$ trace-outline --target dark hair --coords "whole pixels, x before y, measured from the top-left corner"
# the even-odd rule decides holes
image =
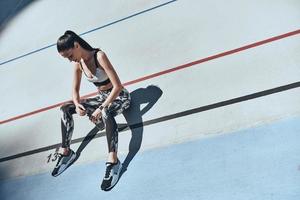
[[[92,47],[88,44],[88,43],[75,33],[73,32],[74,31],[68,30],[57,40],[57,48],[58,52],[61,52],[69,49],[74,47],[74,42],[78,42],[80,45],[82,47],[87,50],[92,50],[90,51],[97,49]]]

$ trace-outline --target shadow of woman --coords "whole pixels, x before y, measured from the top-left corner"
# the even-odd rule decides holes
[[[125,118],[127,124],[118,124],[118,132],[125,131],[130,129],[132,133],[131,139],[129,143],[129,151],[123,163],[123,167],[121,172],[121,176],[126,170],[132,160],[139,150],[141,146],[143,135],[143,122],[142,117],[145,113],[151,109],[161,96],[163,92],[159,87],[152,85],[145,88],[141,88],[137,89],[130,93],[131,97],[131,103],[129,108],[122,113]],[[80,138],[71,142],[76,143],[82,141],[76,152],[76,156],[75,160],[70,164],[72,165],[79,158],[81,153],[91,140],[97,137],[102,137],[107,134],[104,132],[100,132],[100,134],[97,134],[99,131],[104,130],[104,127],[95,126],[87,135],[84,139]],[[147,104],[142,110],[141,109],[141,104]]]
[[[151,85],[146,88],[141,88],[137,89],[131,93],[131,103],[130,108],[124,111],[123,114],[132,133],[131,139],[129,143],[129,151],[123,163],[122,162],[123,168],[122,166],[121,176],[127,169],[130,163],[135,156],[139,150],[141,146],[143,137],[143,122],[142,117],[146,112],[150,110],[162,95],[163,94],[162,90],[158,87],[153,85]],[[147,104],[142,110],[141,109],[141,104]]]

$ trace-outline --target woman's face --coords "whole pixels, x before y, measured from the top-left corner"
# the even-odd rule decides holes
[[[81,58],[81,54],[77,45],[75,43],[74,47],[61,52],[59,52],[61,56],[63,56],[65,58],[69,59],[70,62],[80,62]]]

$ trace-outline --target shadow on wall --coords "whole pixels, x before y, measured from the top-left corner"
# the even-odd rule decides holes
[[[129,152],[126,157],[123,163],[122,174],[126,171],[130,163],[141,147],[143,135],[143,123],[142,116],[151,109],[162,95],[163,94],[162,90],[158,87],[153,85],[151,85],[146,88],[140,88],[136,90],[131,93],[132,102],[130,108],[123,113],[128,125],[131,130],[132,134],[131,139],[129,145]],[[146,104],[146,105],[141,111],[141,106],[142,104]]]
[[[34,2],[33,0],[1,0],[0,3],[0,35],[11,20],[15,17],[25,8],[30,4]]]
[[[163,93],[159,87],[152,85],[145,88],[141,88],[137,89],[130,93],[131,97],[131,104],[129,108],[123,112],[123,114],[128,124],[118,124],[118,128],[119,132],[124,131],[130,129],[132,133],[131,139],[129,145],[129,152],[126,157],[123,163],[122,174],[126,171],[130,163],[141,147],[143,135],[143,123],[142,116],[154,106]],[[96,134],[103,128],[95,126],[87,135],[82,141],[76,152],[77,157],[72,164],[79,158],[81,153],[91,140],[96,137],[101,137],[106,136],[106,132],[101,132],[100,134]],[[81,138],[74,140],[72,140],[72,144],[76,143],[81,141]],[[141,104],[147,104],[142,110],[141,109]]]

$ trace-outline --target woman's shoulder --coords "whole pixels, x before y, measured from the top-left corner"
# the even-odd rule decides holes
[[[99,49],[97,52],[97,57],[98,59],[102,59],[106,56],[105,52]]]
[[[74,70],[77,71],[82,71],[81,63],[77,62],[75,62],[74,65]]]
[[[101,67],[102,65],[102,68],[112,67],[112,65],[111,65],[109,60],[105,52],[103,51],[98,51],[97,54],[97,59],[100,65]]]

